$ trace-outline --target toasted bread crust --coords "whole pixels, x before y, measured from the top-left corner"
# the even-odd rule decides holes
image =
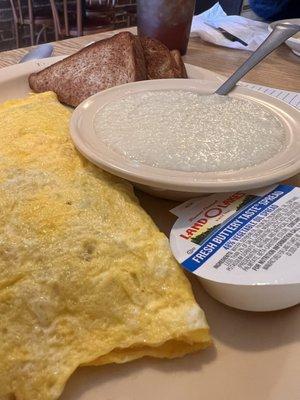
[[[142,80],[146,80],[147,78],[147,71],[145,58],[143,48],[139,37],[135,35],[135,39],[133,43],[133,47],[135,66],[136,75],[136,79],[137,81]]]
[[[176,59],[175,57],[164,44],[155,39],[143,36],[141,38],[141,42],[144,52],[146,62],[147,72],[148,79],[159,79],[178,78],[182,78],[184,74],[185,69],[178,65],[178,54],[181,60],[180,53],[176,54]]]
[[[180,53],[179,50],[172,50],[170,52],[174,59],[176,64],[176,70],[179,78],[188,78],[186,69]]]
[[[129,32],[122,32],[110,38],[101,40],[86,47],[74,54],[40,71],[29,76],[29,85],[34,92],[54,91],[62,103],[75,107],[91,95],[108,88],[126,83],[149,79],[187,78],[185,67],[178,50],[170,51],[164,44],[152,38],[135,36]]]
[[[50,66],[39,72],[29,75],[29,85],[35,92],[53,91],[57,94],[58,98],[61,102],[74,107],[90,96],[102,90],[121,84],[147,79],[147,75],[143,50],[139,38],[128,32],[122,32],[110,38],[99,41],[88,46],[76,53]]]

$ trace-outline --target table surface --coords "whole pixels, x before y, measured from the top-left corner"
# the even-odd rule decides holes
[[[62,400],[88,400],[92,399],[133,400],[141,398],[148,400],[155,398],[165,398],[198,400],[200,395],[204,398],[226,400],[250,400],[254,398],[258,400],[296,400],[300,392],[299,372],[299,335],[300,307],[269,313],[248,313],[232,309],[221,304],[209,297],[194,279],[192,279],[196,296],[207,315],[212,332],[215,346],[201,353],[189,356],[176,361],[142,360],[124,365],[114,365],[102,367],[100,372],[98,368],[80,368],[69,381],[63,395]],[[300,61],[284,44],[251,72],[245,79],[249,82],[300,92]],[[196,38],[190,40],[188,52],[184,58],[186,62],[203,67],[224,75],[229,75],[249,56],[248,52],[217,47],[206,43]],[[137,193],[141,204],[152,217],[160,229],[168,234],[175,218],[168,212],[175,203],[152,197],[143,193]],[[66,40],[54,43],[55,55],[71,54],[92,41],[111,36],[116,32],[105,33]],[[16,63],[29,49],[19,49],[0,53],[0,68]],[[289,183],[300,185],[300,176],[290,179]]]
[[[262,85],[283,89],[300,92],[300,58],[291,52],[291,50],[284,44],[271,54],[262,62],[246,75],[245,81]],[[251,52],[221,47],[213,45],[203,41],[199,38],[194,37],[190,39],[187,53],[184,57],[185,62],[202,67],[223,75],[228,76],[234,72],[247,58]],[[130,31],[135,34],[137,28],[133,27],[91,35],[68,39],[52,43],[54,47],[54,51],[53,55],[69,55],[74,53],[91,42],[110,37],[120,31]],[[20,60],[22,56],[32,48],[28,47],[4,52],[0,52],[0,68],[15,64]],[[300,187],[300,173],[297,175],[286,182]]]
[[[294,91],[300,91],[300,58],[293,54],[286,45],[282,45],[251,71],[244,79],[249,82]],[[231,49],[213,45],[205,42],[198,38],[191,38],[189,44],[187,55],[184,58],[185,62],[193,64],[213,71],[228,76],[234,72],[242,63],[249,56],[250,52],[246,51]],[[93,41],[112,36],[117,31],[110,31],[103,33],[60,41],[54,43],[54,55],[60,55],[71,54],[77,51],[85,45]],[[0,53],[0,68],[17,63],[22,56],[29,50],[23,48]],[[136,28],[130,28],[128,29],[135,33]]]

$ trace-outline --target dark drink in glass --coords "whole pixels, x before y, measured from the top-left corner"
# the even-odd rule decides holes
[[[190,32],[191,24],[195,6],[195,0],[137,0],[137,16],[138,34],[148,36],[159,40],[167,46],[170,50],[177,49],[181,52],[182,55],[186,53]]]

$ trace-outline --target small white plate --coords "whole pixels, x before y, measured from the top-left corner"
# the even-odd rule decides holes
[[[293,36],[286,41],[287,46],[291,48],[292,52],[298,56],[300,56],[300,38]],[[268,25],[268,28],[269,32],[272,32],[275,25],[278,23],[288,22],[292,24],[299,25],[300,25],[300,18],[295,18],[293,19],[284,19],[286,20],[275,21]]]
[[[211,172],[205,173],[168,170],[135,163],[114,151],[104,144],[95,132],[93,122],[95,114],[103,105],[135,93],[148,91],[178,89],[196,91],[202,94],[213,93],[219,83],[198,80],[174,79],[166,79],[131,83],[109,89],[92,96],[80,104],[75,110],[72,116],[70,126],[71,136],[76,146],[81,153],[92,162],[111,173],[131,181],[145,191],[160,197],[175,199],[189,198],[204,193],[220,192],[242,190],[263,187],[282,180],[294,175],[300,171],[300,134],[299,130],[300,122],[300,114],[297,110],[274,98],[239,86],[231,92],[230,96],[253,101],[262,104],[279,117],[285,129],[287,140],[287,146],[281,153],[258,165],[240,170],[221,172]]]
[[[34,60],[19,64],[17,64],[6,67],[0,69],[0,102],[15,98],[19,98],[28,95],[31,91],[31,90],[28,84],[28,77],[31,73],[39,71],[65,58],[67,56],[57,56],[38,60]],[[189,78],[194,79],[200,79],[204,81],[209,80],[222,83],[224,81],[224,77],[206,69],[189,64],[185,64],[187,72]]]

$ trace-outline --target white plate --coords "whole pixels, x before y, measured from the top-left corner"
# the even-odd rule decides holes
[[[211,328],[215,346],[199,353],[175,360],[165,360],[145,359],[121,365],[110,365],[96,368],[92,367],[79,368],[73,375],[67,384],[61,400],[187,400],[198,400],[202,398],[212,400],[294,400],[298,398],[300,389],[299,376],[299,364],[300,352],[299,341],[300,307],[262,315],[258,313],[241,312],[222,305],[207,295],[196,280],[192,278],[197,299],[205,311]],[[30,73],[49,65],[60,58],[55,57],[50,59],[28,63],[0,69],[0,101],[25,96],[29,91],[27,77]],[[170,202],[151,197],[140,193],[139,197],[142,204],[160,228],[167,234],[174,221],[173,216],[167,211],[175,205]],[[201,68],[187,66],[193,77],[209,81],[218,75]]]
[[[278,154],[263,163],[245,169],[222,172],[211,172],[203,173],[171,170],[148,166],[144,164],[138,164],[114,151],[102,142],[100,136],[96,134],[93,123],[95,115],[101,107],[105,105],[135,93],[160,90],[184,90],[195,91],[202,94],[213,93],[218,86],[218,83],[193,79],[166,79],[164,80],[141,81],[118,86],[96,94],[83,102],[76,108],[71,118],[70,129],[72,138],[79,151],[92,162],[107,171],[131,181],[145,191],[160,197],[172,199],[186,199],[204,193],[209,193],[252,189],[266,186],[292,176],[300,171],[300,112],[279,100],[261,93],[253,91],[243,87],[237,87],[230,93],[231,97],[254,101],[261,104],[278,116],[284,127],[288,145]]]
[[[298,56],[300,56],[300,37],[297,37],[293,36],[286,41],[287,46],[290,47],[294,54],[295,54]],[[268,25],[268,28],[269,32],[272,32],[274,27],[277,23],[281,23],[288,22],[292,24],[300,25],[300,18],[294,18],[292,19],[286,19],[272,22],[272,23]],[[299,35],[300,35],[299,31],[298,34]]]
[[[66,56],[56,56],[39,60],[27,61],[29,62],[14,65],[0,69],[0,102],[10,99],[24,96],[32,90],[29,87],[27,79],[30,74],[41,70],[53,64],[58,61],[62,60]],[[222,82],[224,78],[216,73],[209,71],[205,69],[188,64],[186,64],[186,67],[189,78],[193,78],[205,80],[217,81]]]

